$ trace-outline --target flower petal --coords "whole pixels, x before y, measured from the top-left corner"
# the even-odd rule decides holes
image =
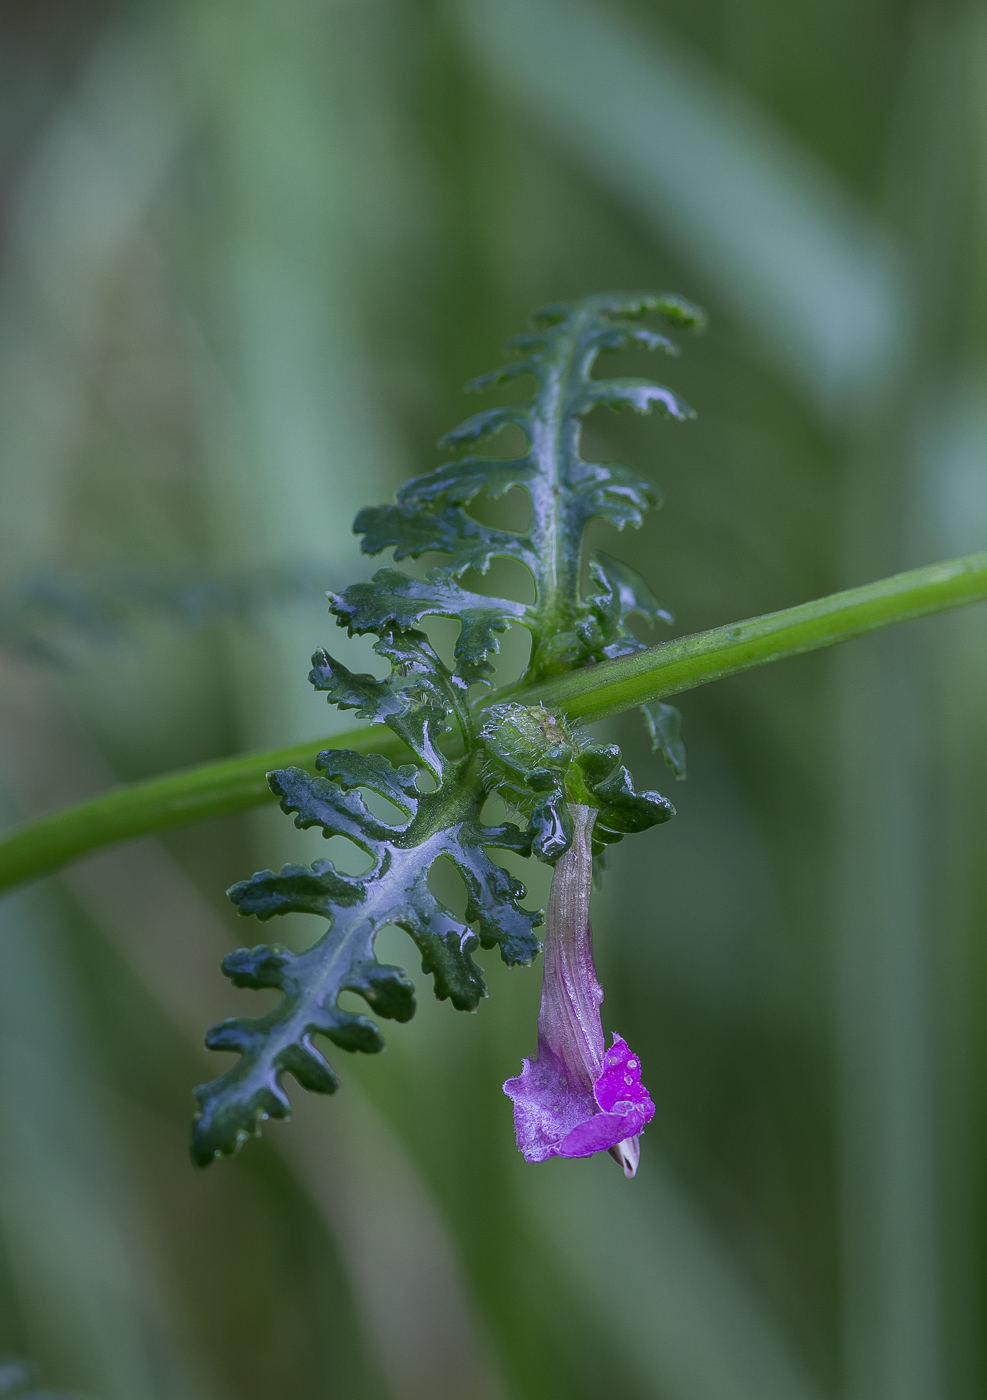
[[[513,1100],[517,1144],[527,1162],[537,1162],[558,1154],[558,1143],[574,1129],[598,1113],[598,1106],[591,1092],[580,1079],[572,1078],[555,1054],[541,1041],[537,1056],[523,1061],[522,1075],[504,1083],[504,1092]]]
[[[639,1116],[635,1113],[599,1113],[578,1125],[557,1145],[557,1155],[569,1158],[588,1156],[602,1151],[608,1151],[636,1133],[640,1125]]]
[[[654,1113],[654,1106],[642,1081],[640,1060],[630,1049],[625,1040],[615,1032],[611,1048],[604,1055],[602,1071],[594,1084],[594,1094],[599,1107],[606,1113],[616,1109],[618,1105],[632,1104],[642,1112],[641,1124],[649,1122]]]
[[[629,1139],[635,1139],[654,1113],[654,1106],[641,1080],[640,1063],[620,1036],[614,1035],[612,1048],[605,1054],[603,1070],[595,1082],[592,1097],[579,1079],[574,1079],[558,1057],[540,1040],[537,1058],[524,1061],[522,1075],[504,1083],[504,1091],[514,1102],[515,1125],[519,1149],[527,1162],[537,1162],[556,1155],[570,1158],[586,1156],[616,1148]],[[628,1168],[631,1152],[619,1158],[628,1175],[634,1175]]]

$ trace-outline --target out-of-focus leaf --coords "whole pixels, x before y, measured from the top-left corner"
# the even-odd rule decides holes
[[[213,1391],[173,1333],[165,1343],[161,1315],[164,1290],[157,1274],[160,1265],[147,1239],[140,1237],[139,1184],[123,1180],[125,1148],[98,1082],[96,1060],[75,1007],[67,969],[58,954],[57,915],[49,900],[29,891],[5,901],[0,911],[0,934],[5,972],[0,1003],[0,1103],[7,1126],[0,1155],[4,1192],[0,1208],[5,1246],[18,1271],[21,1303],[41,1348],[67,1358],[76,1374],[105,1400],[205,1400]]]
[[[830,419],[887,379],[907,344],[912,311],[910,293],[893,237],[858,207],[840,181],[746,97],[655,25],[639,34],[612,8],[585,0],[453,0],[479,65],[591,170],[597,179],[648,220],[704,285],[710,286],[758,338],[778,371],[795,384],[812,407]]]
[[[296,599],[318,597],[326,582],[324,567],[304,567],[247,569],[238,571],[189,569],[184,576],[175,569],[168,574],[131,570],[88,576],[36,571],[0,595],[0,649],[27,659],[60,666],[68,665],[85,647],[113,645],[132,638],[134,628],[144,621],[162,620],[177,626],[198,627],[229,621],[254,622],[267,609]]]
[[[43,558],[56,558],[64,486],[84,411],[84,386],[104,314],[110,275],[169,175],[195,108],[176,102],[159,49],[163,31],[146,18],[113,26],[94,46],[73,89],[58,106],[8,198],[4,259],[0,275],[0,457],[11,467],[0,480],[0,555],[7,583]]]
[[[192,0],[177,7],[183,78],[206,110],[201,134],[205,157],[216,174],[211,200],[187,209],[205,268],[194,303],[215,357],[206,362],[224,390],[209,402],[211,532],[220,555],[239,565],[295,558],[322,559],[335,576],[354,553],[350,524],[359,507],[391,490],[408,469],[369,361],[366,290],[356,269],[361,255],[355,223],[362,196],[358,133],[375,115],[359,85],[351,92],[349,66],[361,46],[340,7],[317,10],[307,3],[251,4],[246,12],[238,0]],[[253,643],[239,647],[233,665],[241,669],[240,702],[249,744],[310,736],[323,721],[297,677],[298,658],[311,655],[320,636],[316,610],[260,628]]]
[[[665,1167],[649,1152],[649,1166],[639,1177],[639,1190],[613,1197],[599,1171],[542,1177],[523,1192],[532,1227],[549,1239],[566,1274],[578,1280],[592,1311],[611,1332],[646,1394],[670,1394],[681,1400],[823,1400],[824,1390],[805,1368],[729,1252]]]
[[[23,1392],[30,1383],[30,1372],[26,1364],[16,1359],[5,1359],[0,1362],[0,1396],[4,1397]]]

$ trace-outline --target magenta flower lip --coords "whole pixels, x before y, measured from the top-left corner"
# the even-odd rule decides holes
[[[621,1036],[614,1034],[610,1048],[606,1050],[599,1009],[604,997],[593,964],[589,905],[592,882],[591,838],[595,809],[575,804],[571,807],[575,828],[572,845],[555,865],[546,921],[544,977],[536,1056],[524,1060],[521,1075],[504,1083],[504,1092],[513,1100],[518,1147],[527,1162],[538,1162],[553,1156],[576,1158],[607,1150],[623,1167],[628,1178],[635,1174],[639,1155],[638,1135],[654,1113],[654,1106],[642,1081],[640,1061]]]

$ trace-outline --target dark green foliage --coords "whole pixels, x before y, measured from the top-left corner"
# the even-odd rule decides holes
[[[675,707],[659,701],[645,703],[641,706],[652,740],[655,751],[660,751],[678,779],[683,780],[686,775],[686,752],[681,736],[681,714]]]
[[[281,1081],[286,1070],[311,1091],[333,1093],[339,1080],[312,1040],[319,1033],[345,1049],[373,1053],[384,1047],[379,1031],[366,1017],[343,1012],[336,1003],[343,990],[359,993],[377,1015],[405,1021],[414,1013],[413,987],[401,969],[377,963],[373,948],[378,932],[390,923],[407,931],[418,947],[423,971],[432,975],[436,995],[463,1010],[474,1010],[485,990],[482,973],[470,954],[479,946],[498,947],[507,964],[530,963],[540,946],[533,932],[542,916],[521,907],[525,887],[485,853],[488,846],[530,853],[530,839],[516,826],[487,827],[479,818],[486,791],[476,775],[475,757],[449,760],[435,746],[434,734],[444,726],[447,712],[462,714],[468,735],[473,728],[462,707],[461,682],[433,653],[422,633],[392,633],[383,646],[395,666],[390,679],[378,684],[345,672],[338,682],[343,695],[402,734],[438,784],[432,793],[419,792],[415,765],[396,767],[381,756],[328,749],[317,760],[320,777],[295,768],[270,774],[270,784],[300,828],[318,826],[326,837],[344,835],[373,859],[369,873],[356,877],[343,875],[328,861],[261,872],[229,891],[240,912],[265,920],[287,912],[315,913],[332,921],[323,937],[301,955],[275,944],[237,952],[224,959],[223,970],[237,986],[280,989],[283,1001],[263,1018],[227,1020],[208,1033],[209,1048],[238,1051],[239,1061],[224,1076],[196,1091],[200,1109],[193,1131],[193,1155],[200,1164],[232,1151],[268,1117],[285,1117],[291,1108]],[[460,920],[433,895],[426,880],[438,858],[449,858],[463,880],[467,895],[466,922]],[[395,806],[397,821],[381,820],[369,811],[361,790],[375,793]],[[322,658],[319,684],[335,695],[331,661]]]
[[[523,431],[528,443],[523,455],[505,461],[469,456],[405,484],[395,504],[362,511],[355,524],[368,554],[393,546],[396,559],[432,552],[450,555],[449,562],[429,574],[426,584],[415,584],[391,570],[381,570],[372,584],[355,586],[333,605],[352,630],[367,630],[380,621],[418,621],[430,612],[447,616],[484,612],[522,621],[533,634],[532,661],[525,679],[531,681],[620,652],[635,643],[624,622],[635,611],[650,622],[670,619],[634,571],[599,554],[590,567],[601,594],[583,600],[579,582],[582,536],[591,519],[602,518],[619,529],[640,524],[645,511],[660,499],[652,482],[621,463],[589,463],[579,451],[581,419],[599,404],[649,413],[655,405],[678,420],[693,417],[692,410],[669,389],[640,379],[596,380],[590,376],[599,353],[636,345],[677,353],[672,341],[628,319],[655,310],[677,325],[701,326],[701,312],[677,298],[591,296],[578,304],[548,307],[533,318],[538,329],[510,342],[522,358],[467,387],[479,390],[525,373],[535,379],[535,392],[524,404],[479,412],[444,438],[441,445],[452,448],[470,444],[512,425]],[[528,566],[536,585],[535,603],[524,609],[504,600],[482,602],[462,592],[456,613],[454,592],[443,581],[459,577],[470,565],[482,572],[496,555],[514,558]],[[532,505],[531,525],[527,535],[486,529],[463,510],[482,490],[498,496],[514,485],[526,489]]]
[[[588,750],[576,762],[583,768],[586,785],[594,803],[599,809],[593,832],[593,852],[598,855],[605,846],[621,840],[624,835],[643,831],[674,817],[674,806],[657,792],[635,792],[628,770],[620,762],[620,754],[616,746],[607,746]]]
[[[447,571],[434,570],[422,582],[391,569],[382,569],[375,574],[371,583],[353,585],[342,594],[332,596],[332,606],[338,621],[354,633],[379,632],[392,628],[408,629],[428,615],[449,617],[461,622],[461,630],[456,645],[457,673],[467,680],[479,679],[492,669],[487,657],[498,649],[495,633],[504,631],[512,619],[521,620],[525,614],[524,606],[507,600],[493,600],[464,590],[446,576]]]
[[[627,622],[632,615],[637,615],[650,624],[662,621],[671,624],[673,619],[670,613],[661,607],[650,588],[635,570],[609,557],[601,551],[595,551],[591,557],[589,569],[592,580],[601,590],[586,600],[586,614],[576,630],[595,661],[620,656],[639,649],[642,644],[629,629]]]
[[[268,1117],[287,1117],[286,1071],[314,1092],[334,1092],[339,1081],[312,1038],[320,1034],[344,1049],[375,1053],[384,1045],[376,1024],[337,1006],[342,991],[358,992],[377,1015],[403,1021],[414,1012],[413,988],[401,969],[376,962],[374,943],[384,925],[397,925],[412,937],[438,997],[473,1010],[486,990],[472,951],[497,946],[507,964],[529,963],[540,947],[533,931],[542,916],[521,906],[525,888],[486,852],[496,847],[554,863],[573,839],[572,801],[597,806],[594,851],[669,818],[675,809],[659,793],[636,793],[616,747],[598,747],[547,711],[515,703],[483,704],[468,693],[476,681],[488,683],[499,636],[514,621],[532,632],[532,657],[521,684],[639,649],[644,644],[629,628],[634,615],[648,625],[672,619],[637,572],[598,550],[589,559],[590,593],[581,590],[584,533],[591,519],[636,526],[659,497],[651,482],[626,466],[585,462],[579,451],[582,418],[599,404],[686,419],[693,413],[670,389],[639,379],[595,380],[590,374],[599,353],[633,345],[677,353],[670,340],[633,320],[652,310],[678,326],[700,325],[700,313],[675,297],[593,297],[536,314],[535,330],[511,342],[521,358],[467,386],[476,390],[528,374],[536,390],[524,404],[477,413],[443,439],[445,448],[465,447],[515,425],[528,439],[524,454],[506,461],[466,455],[404,485],[393,505],[364,509],[355,520],[365,553],[392,548],[395,560],[435,553],[447,557],[420,580],[389,567],[329,598],[337,623],[351,633],[376,633],[375,650],[392,668],[384,680],[352,672],[324,650],[315,654],[310,681],[334,704],[400,734],[418,762],[397,768],[383,757],[330,750],[319,756],[316,776],[296,768],[269,774],[272,789],[299,826],[346,838],[371,857],[371,870],[360,876],[344,875],[327,860],[260,872],[229,891],[240,912],[264,920],[288,912],[314,913],[330,921],[324,936],[300,954],[274,943],[227,956],[223,971],[237,986],[280,990],[281,1004],[260,1018],[227,1020],[209,1033],[207,1045],[240,1055],[228,1073],[196,1091],[200,1110],[193,1129],[193,1156],[201,1164],[234,1151]],[[532,605],[469,591],[459,581],[470,567],[482,575],[496,556],[523,562],[536,583]],[[528,534],[486,528],[465,509],[482,492],[495,497],[519,485],[531,499]],[[441,856],[452,862],[466,889],[465,919],[458,919],[428,888],[428,872]],[[663,705],[647,711],[655,742],[681,777],[685,769],[676,711]],[[435,615],[460,622],[452,666],[443,663],[419,624]],[[519,814],[522,825],[486,826],[480,812],[494,790]],[[393,818],[381,818],[367,806],[365,791],[393,805]],[[432,777],[432,791],[419,787],[419,766]]]
[[[657,792],[635,793],[628,771],[621,763],[618,747],[597,745],[547,710],[510,703],[490,707],[481,733],[487,757],[485,782],[528,818],[532,853],[551,864],[570,846],[573,828],[569,802],[587,803],[599,808],[594,830],[594,854],[601,854],[604,846],[620,840],[624,834],[645,830],[674,816],[674,806]]]

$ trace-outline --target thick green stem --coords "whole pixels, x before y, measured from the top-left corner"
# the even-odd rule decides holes
[[[365,727],[277,750],[249,754],[171,773],[155,779],[114,789],[92,800],[68,807],[14,829],[0,844],[0,890],[54,870],[91,851],[123,840],[250,809],[275,800],[265,775],[274,769],[299,766],[314,772],[314,758],[323,748],[338,747],[382,753],[396,762],[413,760],[414,756],[390,729]]]
[[[661,699],[756,666],[836,644],[895,624],[987,599],[987,550],[901,574],[787,609],[678,639],[620,659],[573,672],[527,689],[515,698],[564,710],[570,718],[590,721],[621,712],[645,701]]]
[[[828,646],[905,621],[987,599],[987,555],[986,551],[899,575],[778,612],[679,639],[621,659],[586,668],[512,694],[511,698],[564,710],[570,718],[588,721],[615,714],[648,700],[661,699],[754,666]],[[47,873],[95,849],[126,839],[244,810],[274,800],[266,781],[268,771],[293,765],[311,767],[318,750],[333,746],[383,754],[398,761],[412,756],[397,737],[383,726],[361,728],[288,748],[216,762],[117,790],[17,828],[0,843],[0,890]]]

